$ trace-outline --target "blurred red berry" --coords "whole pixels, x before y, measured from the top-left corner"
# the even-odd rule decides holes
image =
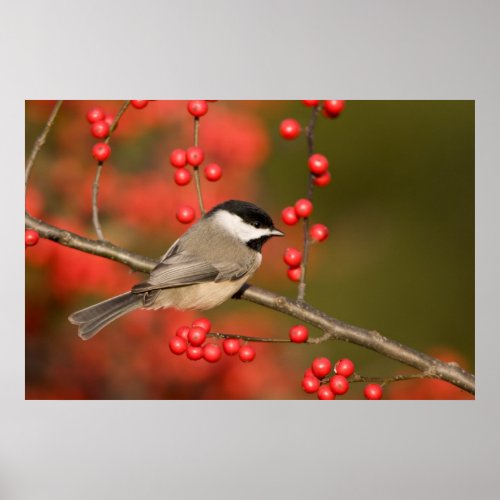
[[[109,127],[111,127],[114,121],[115,116],[108,114],[106,114],[103,120],[103,121],[107,123]],[[118,126],[115,126],[115,130],[116,128]]]
[[[109,145],[101,142],[94,145],[92,149],[92,154],[95,160],[99,161],[97,162],[102,162],[109,158],[109,157],[111,153],[111,149]]]
[[[331,370],[331,363],[329,359],[325,357],[319,357],[314,359],[311,368],[315,376],[319,378],[323,378],[329,374]]]
[[[199,326],[195,326],[190,328],[190,330],[188,334],[188,341],[190,345],[196,346],[200,346],[205,342],[207,335],[207,333],[204,328],[203,328]]]
[[[329,234],[328,228],[325,225],[321,224],[314,224],[314,225],[310,227],[309,234],[311,238],[315,241],[321,242],[327,239]]]
[[[349,383],[346,378],[342,375],[335,375],[330,378],[329,384],[331,389],[334,393],[338,395],[342,395],[346,393],[348,391],[349,387]]]
[[[186,166],[187,161],[186,156],[186,151],[182,149],[178,148],[175,148],[171,153],[169,159],[172,166],[178,168]]]
[[[203,150],[199,147],[196,147],[192,146],[194,147],[189,147],[186,151],[186,159],[188,164],[194,167],[197,167],[203,162],[204,156]]]
[[[105,116],[104,112],[101,108],[97,107],[96,107],[89,110],[86,115],[87,121],[92,124],[99,121],[104,120]]]
[[[284,262],[289,266],[294,267],[296,267],[300,265],[302,261],[302,254],[298,249],[292,248],[286,248],[283,257]]]
[[[193,116],[198,118],[205,115],[207,113],[208,109],[208,105],[206,100],[189,100],[187,106],[188,112]]]
[[[187,169],[183,168],[179,168],[175,170],[174,176],[174,180],[176,184],[180,186],[184,186],[189,184],[191,180],[191,174]]]
[[[328,385],[323,385],[318,389],[317,394],[318,399],[323,400],[334,400],[335,396],[334,392],[330,389]]]
[[[295,267],[290,267],[287,271],[287,275],[290,280],[295,282],[299,282],[301,278],[301,268],[302,267],[299,266]]]
[[[172,353],[179,355],[183,354],[187,349],[187,343],[182,337],[176,336],[172,338],[171,338],[169,342],[169,347]]]
[[[176,336],[180,337],[187,341],[188,340],[188,336],[190,329],[190,327],[186,326],[180,326],[176,331]]]
[[[210,320],[207,319],[209,318],[202,317],[197,319],[192,323],[192,327],[199,327],[203,329],[207,333],[209,333],[211,329],[211,324]]]
[[[222,168],[218,165],[214,163],[205,166],[204,170],[204,174],[207,180],[210,181],[214,182],[219,180],[222,176]]]
[[[289,331],[289,337],[292,342],[297,343],[302,343],[307,341],[308,339],[308,330],[306,326],[302,325],[297,325],[292,327]]]
[[[37,231],[30,229],[26,229],[25,232],[25,246],[33,246],[37,244],[39,240],[39,234]]]
[[[340,114],[343,110],[345,106],[345,101],[343,100],[325,100],[324,105],[324,111],[325,115],[331,118],[334,118],[340,115]]]
[[[282,212],[281,214],[283,222],[288,225],[295,225],[298,221],[299,220],[296,213],[294,208],[292,207],[286,207]]]
[[[310,107],[316,106],[318,105],[320,101],[318,100],[302,100],[303,104]]]
[[[207,343],[203,348],[203,356],[206,361],[213,363],[219,361],[222,355],[222,351],[218,344],[211,343]]]
[[[284,139],[290,140],[294,139],[299,136],[301,131],[301,127],[298,121],[290,118],[291,119],[286,119],[281,122],[279,130],[281,135]]]
[[[110,128],[106,121],[102,120],[96,122],[91,125],[91,134],[95,137],[101,139],[102,139],[108,136]]]
[[[328,159],[324,155],[320,154],[314,154],[309,157],[308,162],[308,167],[311,173],[317,176],[320,176],[327,172],[329,165]]]
[[[378,400],[382,398],[382,395],[383,391],[381,386],[377,384],[369,384],[365,386],[364,391],[364,395],[366,399],[373,400]]]
[[[191,346],[191,345],[187,347],[186,354],[188,359],[195,361],[200,360],[203,356],[203,348],[201,347],[195,346]]]
[[[320,386],[320,382],[316,377],[306,376],[302,379],[302,386],[305,392],[310,393],[312,393],[317,392]]]
[[[310,216],[313,210],[313,205],[311,201],[307,199],[303,198],[304,199],[299,199],[295,204],[294,206],[295,212],[298,217],[301,217],[306,218]]]
[[[304,374],[304,377],[307,377],[308,376],[317,378],[314,374],[311,368],[309,368],[311,367],[307,368]]]
[[[331,176],[330,172],[326,171],[323,175],[317,176],[314,177],[313,181],[316,186],[321,187],[327,186],[331,181]]]
[[[179,222],[186,224],[191,223],[195,218],[195,213],[194,209],[190,206],[185,205],[179,208],[176,213],[176,217]]]
[[[142,109],[146,107],[147,106],[149,101],[147,100],[131,100],[131,104],[134,108],[138,109]]]
[[[245,345],[240,348],[238,355],[239,353],[239,359],[244,362],[249,362],[253,361],[256,355],[256,354],[255,350],[249,345]]]
[[[240,349],[240,342],[238,339],[228,338],[230,339],[225,339],[223,343],[223,348],[224,352],[228,355],[234,355],[238,353]]]
[[[334,372],[339,375],[341,375],[345,377],[349,377],[353,374],[355,369],[354,364],[350,359],[346,358],[337,361],[334,366]]]

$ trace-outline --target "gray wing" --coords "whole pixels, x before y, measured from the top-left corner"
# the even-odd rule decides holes
[[[191,285],[211,281],[219,282],[237,280],[246,274],[250,269],[250,267],[243,268],[236,266],[232,263],[223,264],[219,263],[213,265],[197,257],[182,252],[176,254],[174,253],[169,256],[154,269],[147,281],[135,285],[132,289],[132,293],[141,293],[156,290]]]

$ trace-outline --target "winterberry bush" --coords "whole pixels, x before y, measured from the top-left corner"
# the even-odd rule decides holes
[[[389,175],[377,185],[377,170],[367,166],[353,176],[349,199],[345,195],[347,173],[356,165],[342,151],[337,140],[345,128],[363,129],[362,105],[338,100],[308,100],[292,102],[156,101],[134,100],[122,102],[29,102],[27,108],[26,218],[25,247],[27,262],[26,342],[27,398],[297,398],[314,396],[321,400],[413,398],[465,398],[474,393],[474,376],[465,370],[468,361],[456,350],[431,343],[427,353],[413,336],[403,345],[399,337],[353,325],[372,305],[359,297],[366,287],[360,283],[358,293],[342,279],[342,271],[352,277],[363,273],[371,279],[368,267],[352,272],[353,262],[368,262],[382,252],[352,232],[359,219],[365,217],[364,231],[380,230],[373,218],[368,194],[372,184],[386,190]],[[65,317],[78,308],[129,289],[139,278],[130,271],[148,272],[173,241],[215,204],[231,198],[248,199],[270,211],[287,236],[264,250],[263,265],[251,281],[266,287],[249,286],[232,302],[204,314],[174,311],[138,311],[121,319],[87,343],[82,343]],[[352,295],[349,318],[333,318],[344,293]],[[421,325],[425,311],[419,311],[397,323],[400,329]],[[359,137],[350,143],[352,157],[360,157]],[[388,314],[400,318],[399,305],[387,304]],[[335,213],[336,199],[343,200],[344,218]],[[388,290],[378,277],[370,286]],[[388,139],[387,151],[396,148]],[[359,213],[350,211],[344,207],[356,207]]]

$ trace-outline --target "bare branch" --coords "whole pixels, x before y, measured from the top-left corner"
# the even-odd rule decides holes
[[[199,166],[193,167],[194,171],[195,184],[196,186],[198,200],[200,211],[202,216],[205,215],[205,210],[203,201],[199,170]],[[194,117],[194,146],[198,148],[199,140],[199,117]]]
[[[247,285],[242,290],[238,297],[296,318],[301,321],[317,327],[325,333],[319,337],[309,339],[309,344],[315,344],[333,340],[340,340],[353,343],[372,350],[378,353],[412,367],[434,378],[444,380],[472,394],[475,394],[475,377],[454,363],[447,363],[415,350],[396,341],[383,336],[379,333],[348,324],[334,318],[302,301],[294,300],[254,286]],[[57,242],[63,245],[96,255],[102,256],[124,264],[137,271],[150,272],[156,264],[155,260],[129,252],[119,247],[106,242],[91,240],[48,224],[31,216],[26,213],[25,218],[26,227],[34,229],[43,237]]]
[[[309,218],[307,217],[303,219],[303,256],[301,266],[301,272],[300,281],[298,287],[298,293],[297,298],[299,301],[303,301],[305,297],[306,279],[306,275],[309,253],[310,244],[309,231]],[[318,115],[322,106],[318,105],[313,107],[309,123],[306,128],[306,134],[308,149],[308,158],[314,153],[314,132]],[[314,175],[309,171],[308,179],[307,198],[312,202],[314,187]]]
[[[38,154],[45,142],[48,134],[62,105],[63,101],[59,99],[56,103],[42,132],[38,137],[35,142],[25,167],[25,192],[27,189],[28,181],[30,173],[36,158]]]

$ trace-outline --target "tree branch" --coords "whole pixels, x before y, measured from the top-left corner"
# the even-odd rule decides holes
[[[199,166],[193,167],[198,200],[201,216],[205,215],[205,211],[203,199],[202,195],[201,184],[200,179]],[[194,146],[198,148],[199,140],[199,117],[194,117]]]
[[[104,161],[98,161],[97,166],[96,175],[94,180],[92,192],[92,217],[93,223],[98,239],[104,241],[104,237],[99,219],[98,208],[98,200],[99,183]],[[130,104],[131,100],[126,100],[115,117],[110,127],[109,133],[104,142],[105,144],[109,144],[112,134],[115,130],[123,114]]]
[[[59,100],[55,104],[51,114],[42,132],[38,137],[35,142],[33,148],[31,152],[25,168],[25,192],[27,189],[28,181],[30,173],[36,158],[38,154],[45,142],[48,134],[62,105],[63,101]]]
[[[301,321],[317,327],[325,333],[319,337],[309,339],[309,343],[316,344],[332,340],[340,340],[356,344],[415,368],[433,378],[444,380],[470,393],[475,395],[475,377],[454,363],[446,363],[381,335],[377,332],[350,325],[334,318],[302,301],[294,300],[254,286],[246,285],[237,297],[296,318]],[[72,248],[120,262],[137,271],[150,272],[157,263],[155,260],[133,253],[107,242],[92,240],[48,224],[26,213],[25,218],[26,227],[36,230],[40,236]]]

